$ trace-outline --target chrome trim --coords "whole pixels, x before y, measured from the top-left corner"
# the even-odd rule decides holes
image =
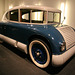
[[[75,46],[74,46],[68,50],[64,53],[60,55],[52,55],[52,65],[55,66],[59,66],[63,64],[71,57],[75,54]]]
[[[27,53],[27,45],[17,41],[8,37],[1,34],[0,35],[0,39],[10,44],[15,47],[24,51],[25,51],[26,55]]]

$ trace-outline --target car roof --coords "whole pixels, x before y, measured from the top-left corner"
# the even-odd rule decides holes
[[[42,6],[29,5],[24,5],[22,6],[18,6],[14,7],[8,11],[10,11],[16,9],[25,9],[23,8],[28,9],[34,9],[47,11],[60,12],[61,12],[61,10],[50,7]]]

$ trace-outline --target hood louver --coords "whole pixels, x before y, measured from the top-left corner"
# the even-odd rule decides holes
[[[69,26],[65,26],[63,27],[58,27],[57,29],[62,35],[66,43],[66,48],[67,50],[73,46],[75,45],[75,31]]]

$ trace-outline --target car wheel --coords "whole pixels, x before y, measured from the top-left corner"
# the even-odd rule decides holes
[[[45,42],[40,40],[35,40],[31,41],[31,43],[29,45],[29,54],[31,59],[35,65],[41,68],[45,68],[49,65],[50,61],[50,50]]]

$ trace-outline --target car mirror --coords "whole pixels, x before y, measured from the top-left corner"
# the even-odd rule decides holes
[[[61,24],[61,26],[66,18],[65,15],[64,18]]]

